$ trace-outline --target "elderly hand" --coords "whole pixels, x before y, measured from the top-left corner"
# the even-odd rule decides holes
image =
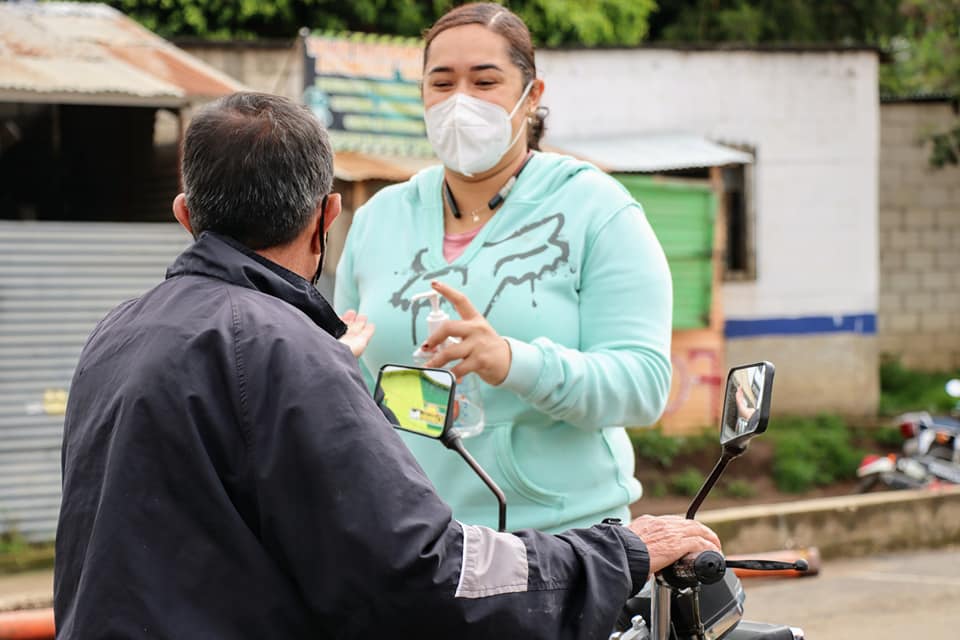
[[[656,516],[644,515],[634,519],[628,527],[643,540],[647,547],[650,560],[650,571],[653,575],[686,555],[709,550],[720,551],[720,540],[713,531],[698,521],[683,518],[679,516]]]
[[[375,330],[375,325],[367,322],[367,317],[364,315],[359,315],[353,310],[349,310],[342,315],[341,319],[347,326],[347,332],[338,340],[348,346],[355,357],[359,357],[365,350]]]
[[[511,361],[511,354],[509,345],[476,309],[464,294],[440,282],[433,281],[430,286],[452,304],[460,316],[462,320],[451,320],[446,322],[423,343],[423,351],[431,351],[451,337],[461,338],[459,344],[448,344],[424,364],[428,367],[443,367],[451,361],[461,360],[451,371],[458,380],[468,373],[475,373],[488,384],[496,386],[503,382],[509,372]]]

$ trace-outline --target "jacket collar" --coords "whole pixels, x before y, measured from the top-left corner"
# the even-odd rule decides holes
[[[258,291],[279,299],[297,308],[313,320],[318,326],[339,339],[346,331],[346,327],[329,304],[312,284],[299,275],[265,258],[233,239],[207,230],[167,268],[166,279],[184,275],[200,275],[224,281],[234,285]]]

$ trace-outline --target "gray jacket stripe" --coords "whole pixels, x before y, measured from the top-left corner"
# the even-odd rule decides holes
[[[527,591],[529,572],[526,547],[520,538],[510,534],[496,532],[486,527],[461,524],[463,535],[463,554],[461,572],[455,596],[459,598],[479,598],[507,593]]]

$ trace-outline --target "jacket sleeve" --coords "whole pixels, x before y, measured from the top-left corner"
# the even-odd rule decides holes
[[[531,531],[509,534],[457,523],[403,443],[385,419],[365,387],[350,350],[320,332],[273,335],[261,327],[254,333],[239,329],[237,343],[243,429],[249,449],[253,490],[258,511],[258,534],[264,546],[298,586],[306,604],[316,613],[320,628],[332,637],[457,637],[606,638],[623,603],[647,579],[648,559],[644,543],[624,526],[604,525],[554,536]]]
[[[587,246],[582,265],[579,310],[581,340],[579,349],[568,348],[545,338],[538,338],[529,343],[509,338],[512,354],[511,369],[502,385],[550,416],[584,428],[650,425],[658,419],[665,407],[671,380],[670,348],[672,327],[672,285],[668,264],[658,241],[639,205],[633,204],[617,212],[596,233]]]

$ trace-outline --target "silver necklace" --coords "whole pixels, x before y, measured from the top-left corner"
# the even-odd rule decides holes
[[[503,203],[517,181],[520,174],[527,165],[533,156],[533,152],[529,151],[524,161],[516,171],[507,181],[501,189],[484,205],[482,205],[469,213],[473,222],[477,224],[480,220],[479,213],[485,209],[493,211]],[[454,218],[461,219],[462,215],[446,180],[444,178],[442,192]]]

